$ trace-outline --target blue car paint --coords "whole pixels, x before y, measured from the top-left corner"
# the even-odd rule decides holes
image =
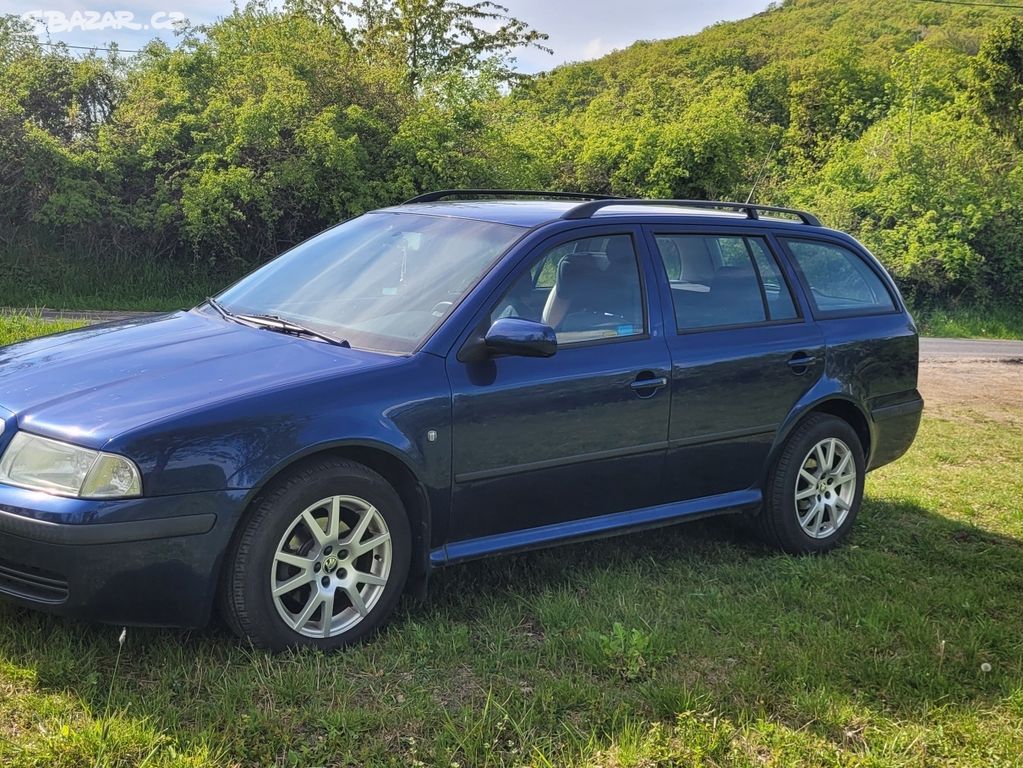
[[[559,218],[572,204],[553,202],[426,203],[392,209],[496,221],[523,227],[522,237],[470,291],[415,354],[399,356],[342,348],[226,322],[209,308],[87,328],[0,349],[0,403],[7,411],[0,451],[17,429],[130,456],[143,472],[143,498],[104,502],[62,498],[0,485],[0,593],[37,608],[113,622],[199,626],[209,620],[226,546],[248,505],[266,483],[304,458],[330,449],[399,470],[408,478],[406,501],[418,514],[416,579],[425,579],[426,568],[479,556],[759,506],[764,475],[781,443],[802,417],[814,408],[851,409],[863,423],[871,469],[900,456],[914,439],[922,406],[916,387],[917,335],[900,299],[896,312],[856,318],[816,319],[777,234],[830,239],[871,258],[849,235],[801,224],[724,215],[665,215],[632,211],[567,222]],[[559,240],[601,234],[630,233],[641,261],[649,331],[646,335],[560,349],[553,358],[508,357],[464,362],[458,352],[485,329],[492,303],[531,259]],[[669,287],[651,238],[660,230],[761,234],[768,239],[791,286],[801,316],[793,322],[676,334]],[[816,358],[807,371],[795,376],[787,362],[797,353]],[[636,375],[667,380],[663,390],[634,390]]]

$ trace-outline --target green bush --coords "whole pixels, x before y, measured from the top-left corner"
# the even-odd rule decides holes
[[[292,0],[280,11],[254,0],[207,28],[190,30],[174,50],[155,40],[136,56],[75,56],[68,49],[41,47],[22,20],[0,19],[0,304],[121,303],[143,290],[147,305],[176,302],[223,284],[330,224],[430,188],[483,186],[562,188],[640,196],[746,199],[811,207],[831,226],[850,231],[875,251],[918,305],[1023,301],[1023,254],[1020,98],[1023,88],[1023,25],[998,9],[860,0],[789,0],[745,21],[717,24],[694,36],[637,45],[599,60],[565,66],[533,78],[515,77],[508,58],[519,45],[542,46],[543,36],[518,21],[448,0],[343,4],[352,14],[340,16],[322,3]]]

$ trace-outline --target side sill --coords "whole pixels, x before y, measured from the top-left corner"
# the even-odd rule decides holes
[[[683,520],[745,510],[759,506],[763,500],[760,489],[748,489],[698,499],[672,503],[577,520],[450,543],[430,551],[430,563],[432,567],[450,565],[495,554],[521,551],[563,543],[667,525]]]

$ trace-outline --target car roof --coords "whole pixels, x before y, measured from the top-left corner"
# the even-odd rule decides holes
[[[580,201],[532,199],[528,200],[452,200],[418,203],[412,202],[377,210],[373,213],[410,213],[469,219],[530,228],[560,220],[570,211],[580,205]],[[648,205],[631,201],[627,204],[614,205],[614,201],[604,201],[602,207],[583,220],[594,220],[615,217],[647,217],[670,218],[680,222],[726,224],[743,222],[754,225],[758,222],[794,227],[804,231],[810,225],[791,219],[765,215],[752,220],[745,212],[662,204],[653,201]]]

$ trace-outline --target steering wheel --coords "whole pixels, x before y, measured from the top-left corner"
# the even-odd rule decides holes
[[[434,305],[431,311],[431,315],[438,318],[443,316],[453,305],[453,301],[440,301]]]

